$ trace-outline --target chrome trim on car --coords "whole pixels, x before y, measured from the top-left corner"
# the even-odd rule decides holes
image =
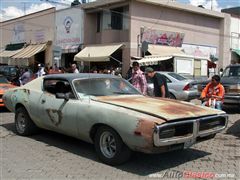
[[[196,119],[191,120],[187,120],[176,122],[171,122],[160,125],[157,125],[155,128],[154,134],[153,135],[154,145],[158,147],[159,146],[168,146],[168,145],[184,143],[184,147],[186,148],[189,147],[195,143],[196,143],[198,137],[202,138],[210,135],[215,134],[223,130],[227,127],[228,120],[228,116],[226,114],[222,114],[220,115],[216,115],[208,117],[204,117]],[[164,139],[159,138],[159,133],[162,128],[169,127],[175,127],[179,125],[188,124],[186,123],[191,123],[193,124],[192,133],[189,133],[185,136],[178,136],[167,138],[162,138]],[[212,128],[204,130],[200,130],[200,125],[205,121],[213,119],[221,118],[222,116],[225,120],[223,121],[225,121],[223,126],[219,126]]]

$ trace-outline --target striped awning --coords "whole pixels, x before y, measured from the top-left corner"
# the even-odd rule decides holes
[[[23,49],[18,49],[20,50],[14,50],[12,51],[8,50],[4,50],[0,52],[0,58],[8,58],[13,56],[21,51]]]
[[[140,60],[132,60],[132,62],[136,62],[135,61],[139,63],[140,66],[144,66],[155,65],[159,65],[157,64],[161,61],[165,61],[168,60],[172,58],[172,56],[164,56],[150,55],[151,56],[146,56]]]
[[[45,43],[41,44],[35,44],[29,45],[21,51],[10,58],[17,59],[28,59],[32,57],[36,54],[42,51],[43,51],[47,48],[47,44]]]

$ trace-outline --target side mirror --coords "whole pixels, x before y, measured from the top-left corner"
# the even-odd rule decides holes
[[[63,100],[68,101],[69,100],[69,96],[67,94],[61,93],[56,93],[56,98],[59,99],[65,99]]]

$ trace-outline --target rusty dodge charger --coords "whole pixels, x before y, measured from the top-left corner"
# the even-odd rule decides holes
[[[23,86],[7,91],[3,98],[6,106],[9,110],[15,112],[15,123],[16,131],[19,135],[26,136],[36,133],[40,129],[46,129],[68,135],[94,144],[99,159],[105,163],[113,165],[121,164],[129,159],[132,152],[137,151],[148,153],[159,153],[168,151],[188,148],[195,143],[213,138],[219,132],[223,130],[227,126],[228,118],[225,112],[205,107],[198,106],[185,102],[161,98],[152,98],[144,96],[136,90],[133,86],[123,79],[115,76],[99,74],[57,74],[38,78]]]

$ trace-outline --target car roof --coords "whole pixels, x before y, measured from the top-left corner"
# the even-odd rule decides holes
[[[230,65],[226,66],[228,67],[239,67],[240,65],[240,64],[232,64]]]
[[[81,79],[98,78],[118,78],[120,77],[108,74],[104,74],[90,73],[65,73],[63,74],[53,74],[44,76],[44,79],[61,79],[71,81],[75,79]]]

